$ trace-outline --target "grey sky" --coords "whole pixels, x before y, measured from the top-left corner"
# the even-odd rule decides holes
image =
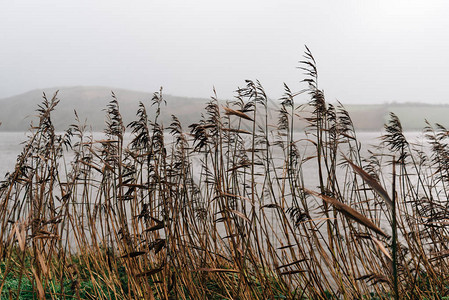
[[[449,103],[449,2],[427,0],[335,1],[294,1],[282,0],[270,1],[230,0],[226,1],[122,0],[93,1],[75,0],[24,0],[20,1],[1,1],[0,6],[0,97],[6,97],[33,89],[57,86],[99,85],[153,92],[162,86],[167,93],[183,96],[209,97],[214,85],[220,98],[232,97],[233,91],[247,79],[259,79],[271,98],[281,97],[284,81],[294,90],[299,90],[302,73],[296,68],[307,43],[318,62],[320,84],[330,101],[337,99],[345,103],[403,102],[407,101],[439,103]]]

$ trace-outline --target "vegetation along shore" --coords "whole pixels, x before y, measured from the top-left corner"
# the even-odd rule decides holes
[[[56,131],[52,117],[58,106],[58,94],[44,98],[37,111],[39,119],[32,127],[15,166],[0,184],[0,299],[449,299],[449,249],[447,240],[449,219],[449,162],[448,131],[442,124],[424,125],[424,145],[412,144],[405,138],[399,118],[394,114],[389,115],[380,144],[363,156],[350,114],[341,103],[329,104],[318,84],[316,63],[308,48],[300,67],[305,73],[306,89],[295,93],[285,86],[285,94],[278,102],[274,118],[263,86],[257,81],[246,81],[244,87],[237,90],[235,100],[224,103],[214,93],[196,121],[185,125],[174,115],[168,123],[160,122],[165,100],[162,90],[155,93],[150,103],[139,103],[133,122],[125,123],[121,115],[120,100],[113,93],[106,109],[105,138],[95,140],[87,125],[76,114],[72,123],[65,132]],[[308,94],[308,103],[295,103],[295,97]],[[312,176],[318,185],[308,186],[303,182]],[[315,164],[315,172],[304,171],[306,164]],[[131,141],[125,144],[124,133],[131,133]],[[298,133],[297,124],[302,124],[303,132]]]

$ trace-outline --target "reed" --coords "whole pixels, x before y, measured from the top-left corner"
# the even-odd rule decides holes
[[[424,128],[426,145],[410,144],[403,134],[399,119],[392,114],[381,143],[364,155],[349,115],[342,104],[327,104],[323,90],[319,89],[316,61],[308,48],[300,67],[305,73],[306,89],[295,93],[285,84],[285,93],[277,105],[277,120],[270,117],[272,106],[260,82],[247,80],[243,88],[238,89],[234,100],[224,104],[214,92],[199,121],[184,128],[175,115],[166,128],[160,121],[165,99],[161,88],[148,103],[140,103],[135,121],[124,125],[120,112],[120,101],[114,94],[107,108],[104,137],[95,137],[75,114],[75,122],[62,134],[56,132],[50,118],[58,103],[57,93],[50,99],[45,95],[38,109],[39,123],[31,128],[14,170],[7,174],[0,186],[0,294],[2,299],[372,299],[444,299],[449,296],[448,199],[449,161],[448,130],[439,124]],[[297,96],[307,93],[310,102],[298,104]],[[293,131],[297,122],[306,122],[304,132]],[[310,164],[316,165],[315,174],[307,171]]]

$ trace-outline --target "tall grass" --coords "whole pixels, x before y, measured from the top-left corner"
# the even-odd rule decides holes
[[[448,191],[449,169],[448,130],[440,125],[425,127],[426,146],[411,144],[405,138],[398,118],[394,114],[386,125],[382,143],[364,157],[349,114],[341,104],[330,105],[319,87],[316,61],[307,48],[301,66],[305,73],[306,89],[295,94],[287,85],[279,104],[277,124],[269,117],[271,106],[260,82],[246,81],[245,86],[237,90],[235,100],[224,106],[215,93],[205,108],[201,120],[185,128],[174,115],[167,128],[159,121],[165,100],[161,89],[147,105],[141,102],[135,120],[126,126],[120,114],[119,101],[114,94],[106,110],[105,138],[96,139],[75,115],[75,123],[63,134],[56,134],[50,117],[58,102],[57,93],[50,99],[45,96],[38,110],[39,124],[30,128],[29,138],[17,160],[15,169],[8,173],[0,188],[1,247],[0,288],[2,298],[107,299],[301,299],[441,298],[448,296]],[[308,103],[298,105],[294,99],[306,92],[311,97]],[[293,130],[297,121],[308,123],[304,133]],[[313,174],[304,166],[317,165]],[[126,142],[126,132],[131,134],[130,143]],[[311,178],[318,186],[307,184]]]

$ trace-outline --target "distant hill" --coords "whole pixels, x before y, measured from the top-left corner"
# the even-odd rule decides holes
[[[52,115],[52,119],[56,129],[61,131],[67,129],[69,125],[75,122],[74,110],[76,110],[81,121],[83,122],[87,119],[87,124],[91,126],[94,131],[102,131],[104,128],[107,104],[112,100],[111,91],[113,91],[118,100],[121,114],[126,124],[134,120],[138,107],[139,101],[145,104],[149,113],[155,111],[151,107],[153,94],[151,93],[104,87],[61,87],[59,88],[49,88],[41,90],[35,90],[22,94],[11,97],[0,99],[0,113],[1,131],[24,131],[28,129],[31,121],[36,122],[37,118],[35,117],[38,106],[43,100],[43,92],[45,92],[48,99],[51,99],[55,92],[59,90],[57,98],[61,100]],[[167,106],[162,109],[161,119],[166,127],[171,123],[171,114],[175,115],[184,123],[190,123],[196,120],[200,115],[200,111],[208,99],[190,98],[167,95],[162,95],[167,102]]]
[[[36,109],[42,101],[43,91],[49,99],[59,89],[58,97],[60,101],[52,117],[56,129],[61,131],[67,129],[69,125],[75,122],[74,110],[76,110],[82,122],[87,119],[87,124],[91,126],[93,131],[103,131],[105,122],[105,110],[108,103],[112,100],[111,91],[114,92],[119,102],[121,113],[126,124],[134,120],[138,106],[139,100],[145,104],[150,114],[155,112],[151,107],[152,93],[105,87],[70,87],[48,88],[40,90],[35,90],[8,98],[0,99],[0,131],[27,131],[32,120],[36,121]],[[449,105],[433,105],[414,103],[394,104],[364,105],[345,105],[355,125],[357,130],[380,130],[388,119],[389,112],[393,112],[398,115],[405,130],[421,130],[425,125],[425,118],[431,123],[439,123],[449,128]],[[171,122],[171,114],[175,115],[179,118],[186,130],[188,125],[198,120],[204,112],[204,108],[209,99],[180,97],[168,95],[163,95],[168,104],[162,108],[161,119],[166,128]],[[272,111],[270,123],[277,124],[276,115],[273,111],[277,106],[277,101],[272,101],[270,106]],[[297,122],[299,130],[305,123]]]
[[[403,129],[409,131],[421,131],[426,125],[426,120],[433,125],[437,123],[449,128],[449,105],[438,104],[440,105],[417,103],[390,103],[392,104],[372,105],[345,105],[346,109],[348,110],[356,128],[359,130],[375,130],[383,128],[383,124],[390,119],[389,113],[392,112],[398,116],[401,122]]]

